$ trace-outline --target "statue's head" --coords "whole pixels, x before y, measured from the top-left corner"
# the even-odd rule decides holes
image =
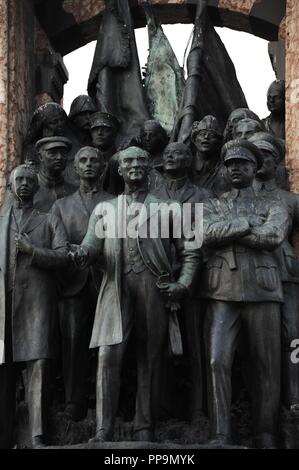
[[[155,153],[159,151],[163,151],[168,141],[168,137],[166,132],[159,122],[152,120],[145,121],[141,130],[141,142],[142,148],[150,153]]]
[[[183,174],[181,175],[187,174],[188,170],[191,166],[193,157],[190,148],[186,144],[182,143],[170,143],[165,149],[163,156],[163,163],[164,171],[171,174],[174,173]]]
[[[48,136],[63,135],[64,133],[65,127],[67,120],[67,116],[63,108],[57,103],[47,103],[39,107],[34,113],[33,120],[35,119],[39,122],[42,127],[42,132],[44,137]]]
[[[39,155],[41,168],[47,173],[58,176],[62,174],[65,169],[67,164],[68,154],[72,147],[72,143],[69,139],[62,137],[58,136],[54,136],[41,139],[36,144],[36,149]]]
[[[227,169],[227,173],[232,186],[239,189],[251,186],[258,170],[261,168],[263,160],[261,151],[250,141],[242,139],[237,139],[228,142],[224,145],[221,154],[223,162]]]
[[[86,132],[90,130],[90,118],[92,114],[96,113],[96,108],[90,96],[86,95],[80,95],[75,98],[71,105],[69,117],[78,128]]]
[[[123,177],[124,181],[127,185],[142,185],[146,182],[149,169],[149,162],[150,156],[148,152],[138,147],[130,147],[126,149],[118,152],[118,158],[119,166],[118,170],[119,174]]]
[[[38,182],[37,173],[31,165],[27,164],[23,164],[16,167],[11,173],[9,183],[9,187],[15,199],[24,201],[28,201],[32,200],[39,187]]]
[[[233,138],[236,139],[243,139],[247,140],[248,139],[254,134],[258,132],[262,132],[265,131],[264,125],[259,121],[254,120],[252,119],[247,118],[241,120],[235,125],[233,133]]]
[[[104,151],[109,149],[115,142],[116,137],[120,127],[120,123],[116,117],[111,114],[107,113],[98,112],[91,115],[90,120],[90,128],[93,146],[100,149]]]
[[[80,149],[75,156],[74,164],[75,170],[81,180],[87,180],[91,181],[99,179],[104,169],[105,165],[104,157],[103,156],[98,149],[88,146]]]
[[[251,142],[257,147],[259,148],[262,154],[263,160],[261,168],[257,171],[257,178],[264,181],[267,181],[275,178],[277,168],[279,164],[283,157],[284,152],[284,148],[282,140],[277,138],[273,135],[269,133],[264,132],[260,132],[253,135],[249,140]]]
[[[238,108],[233,111],[232,112],[229,117],[224,132],[224,141],[226,142],[233,139],[233,135],[235,128],[239,121],[248,118],[260,122],[260,119],[257,114],[256,114],[251,110],[247,108]]]
[[[223,138],[221,130],[217,119],[213,116],[207,115],[199,122],[197,121],[193,124],[191,132],[191,139],[197,150],[198,151],[207,156],[213,155],[218,152],[221,147]]]
[[[267,93],[267,105],[270,112],[274,114],[284,114],[285,110],[285,81],[283,80],[275,80],[270,86]]]

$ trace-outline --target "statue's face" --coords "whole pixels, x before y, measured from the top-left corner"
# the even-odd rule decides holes
[[[116,131],[113,127],[101,126],[97,126],[99,127],[92,128],[91,131],[92,141],[94,146],[103,150],[107,149],[113,145],[115,137],[116,137]]]
[[[144,128],[141,134],[141,138],[142,148],[148,152],[153,153],[159,150],[161,146],[162,138],[161,134],[157,128],[157,127],[151,124],[149,124],[145,123]]]
[[[75,164],[75,168],[78,174],[80,179],[91,180],[95,180],[99,178],[102,172],[104,167],[104,163],[103,159],[99,153],[90,149],[83,151],[76,157]]]
[[[276,84],[273,84],[270,88],[268,92],[267,99],[267,104],[268,108],[271,113],[280,113],[284,112],[285,106],[285,95],[281,87]]]
[[[146,180],[149,168],[149,160],[147,156],[142,153],[138,154],[131,154],[127,153],[121,156],[119,160],[119,173],[123,178],[126,184],[130,185],[131,184],[141,184]]]
[[[232,185],[235,188],[242,188],[247,187],[251,185],[254,179],[256,172],[256,165],[252,162],[246,160],[240,159],[231,159],[226,162],[227,172]]]
[[[89,131],[90,127],[90,123],[89,125],[91,113],[89,111],[85,111],[73,117],[73,120],[76,126],[86,132]]]
[[[33,173],[23,168],[18,168],[14,173],[11,182],[11,189],[13,194],[15,198],[23,200],[28,200],[32,199],[38,188],[37,178]]]
[[[232,134],[235,129],[235,128],[239,121],[240,121],[246,117],[243,110],[235,110],[230,116],[227,125],[230,132],[232,136]]]
[[[51,110],[53,111],[47,113],[45,119],[45,127],[49,134],[54,135],[52,136],[59,135],[63,135],[64,132],[65,118],[64,114],[58,110]]]
[[[40,149],[40,158],[41,164],[46,171],[57,173],[61,173],[65,170],[67,163],[67,155],[68,153],[65,147],[57,147],[49,149]]]
[[[163,166],[165,171],[168,172],[182,170],[190,166],[191,162],[188,155],[184,150],[180,148],[175,145],[169,145],[165,150],[163,156]]]
[[[215,152],[219,149],[220,143],[220,138],[218,134],[212,130],[200,130],[196,135],[194,141],[197,150],[202,153],[211,154]]]
[[[262,180],[267,181],[274,178],[276,174],[277,166],[277,162],[275,158],[270,151],[262,150],[263,156],[263,163],[262,167],[258,170],[257,175],[258,178]]]
[[[261,131],[259,124],[254,121],[250,122],[243,123],[241,120],[236,126],[233,134],[233,138],[236,139],[243,139],[247,140],[256,133]]]

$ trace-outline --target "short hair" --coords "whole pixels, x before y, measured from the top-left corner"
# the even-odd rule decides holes
[[[161,138],[161,142],[166,145],[169,139],[167,133],[160,123],[158,121],[154,120],[146,120],[143,124],[141,131],[141,136],[144,131],[145,126],[148,125],[152,126],[160,136]]]
[[[167,149],[172,148],[177,149],[183,152],[187,155],[188,159],[192,160],[193,156],[190,147],[184,143],[180,142],[175,142],[168,144],[164,151],[165,153]]]
[[[9,181],[10,185],[14,180],[15,176],[15,173],[19,170],[24,170],[28,172],[34,178],[36,182],[37,185],[38,183],[38,178],[37,173],[33,165],[29,163],[26,163],[19,165],[13,169],[10,175]]]
[[[120,159],[122,158],[129,155],[131,156],[131,155],[135,156],[142,155],[148,159],[149,161],[150,157],[150,154],[146,151],[139,147],[133,146],[132,146],[120,151],[117,154],[118,161],[122,160]]]
[[[81,148],[80,148],[78,152],[76,154],[74,158],[74,162],[75,164],[77,163],[79,159],[81,154],[84,152],[91,151],[96,154],[99,159],[104,160],[104,158],[103,156],[97,148],[90,146],[86,146]]]
[[[243,119],[241,119],[236,125],[234,131],[235,132],[237,128],[240,124],[248,124],[252,123],[256,125],[257,132],[260,131],[260,132],[264,132],[265,130],[265,128],[262,122],[253,119],[247,118]]]

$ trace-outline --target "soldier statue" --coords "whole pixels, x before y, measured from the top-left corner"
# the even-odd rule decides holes
[[[80,95],[75,98],[71,105],[69,116],[69,118],[78,134],[77,135],[83,147],[91,144],[90,124],[90,119],[91,115],[97,111],[95,106],[91,98],[87,95]]]
[[[64,171],[66,167],[68,159],[68,154],[72,147],[72,143],[68,138],[56,136],[40,139],[36,144],[36,148],[40,159],[40,166],[38,174],[39,188],[34,198],[34,204],[35,208],[44,212],[49,212],[54,202],[59,199],[75,192],[76,187],[64,179]]]
[[[116,117],[109,113],[97,112],[90,117],[90,126],[92,141],[92,145],[99,150],[103,157],[105,162],[105,169],[102,178],[102,185],[104,190],[115,195],[119,194],[123,188],[123,184],[118,174],[118,162],[116,156],[116,144],[118,137],[118,132],[120,127],[120,123]]]
[[[276,173],[280,163],[281,155],[277,149],[275,136],[268,134],[268,136],[263,133],[258,133],[250,138],[250,141],[256,145],[261,151],[263,155],[263,165],[257,173],[253,186],[257,194],[269,198],[271,202],[277,200],[284,203],[290,216],[289,232],[287,237],[279,248],[275,251],[279,264],[280,274],[283,287],[284,297],[284,302],[281,307],[282,349],[282,398],[286,407],[298,415],[299,411],[299,365],[292,363],[291,358],[293,341],[299,338],[299,262],[294,249],[290,242],[292,233],[299,227],[299,195],[295,193],[282,190],[278,186],[276,180]]]
[[[277,440],[280,394],[280,381],[281,327],[280,306],[283,301],[283,291],[279,275],[279,264],[273,251],[279,248],[288,235],[289,215],[283,203],[255,194],[252,185],[257,172],[262,166],[262,156],[260,150],[253,144],[245,140],[235,140],[225,144],[222,154],[233,189],[218,200],[210,200],[205,204],[204,215],[204,238],[206,246],[213,248],[213,253],[204,268],[202,295],[208,300],[205,318],[205,331],[209,410],[211,422],[211,443],[221,445],[231,443],[231,418],[230,411],[232,395],[231,372],[236,349],[241,343],[247,354],[250,374],[250,392],[252,404],[254,446],[264,448],[277,446]]]

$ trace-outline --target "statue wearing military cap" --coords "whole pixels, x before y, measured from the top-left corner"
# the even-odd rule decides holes
[[[231,443],[231,422],[230,411],[232,391],[231,374],[234,356],[242,335],[242,341],[246,346],[250,367],[251,401],[252,399],[254,447],[275,447],[277,438],[280,396],[280,305],[283,301],[283,292],[278,270],[279,266],[273,251],[279,247],[288,234],[289,214],[282,202],[264,197],[255,194],[252,184],[257,172],[262,168],[263,160],[262,151],[251,142],[240,139],[226,143],[222,152],[222,159],[227,168],[232,190],[218,199],[208,201],[204,206],[204,244],[214,250],[204,268],[203,277],[202,296],[207,299],[207,307],[205,319],[205,336],[207,360],[208,393],[212,443]]]
[[[252,163],[259,169],[262,167],[263,163],[262,153],[260,151],[257,146],[248,141],[244,139],[236,139],[231,141],[230,141],[223,146],[221,153],[221,157],[223,161],[225,166],[227,166],[229,161],[237,159],[240,160],[248,161]]]
[[[220,157],[220,153],[223,139],[222,134],[217,119],[213,116],[207,115],[199,122],[194,122],[191,133],[191,140],[195,149],[192,167],[190,176],[193,183],[202,188],[209,190],[216,196],[218,196],[229,189],[229,185],[226,176],[226,171],[222,164]]]
[[[69,116],[70,119],[77,132],[79,133],[79,139],[82,143],[82,145],[88,145],[91,143],[90,126],[90,118],[92,114],[96,112],[96,108],[91,98],[87,95],[80,95],[75,98],[71,105]]]
[[[123,185],[118,173],[118,163],[116,157],[112,158],[116,153],[116,143],[120,126],[119,120],[113,114],[101,112],[95,112],[90,119],[90,129],[93,146],[99,150],[104,159],[106,167],[103,174],[102,181],[103,189],[108,192],[114,194],[119,194],[120,188],[123,189]]]
[[[282,396],[283,402],[287,408],[298,414],[299,406],[299,367],[291,362],[290,357],[292,351],[291,347],[292,341],[299,338],[299,262],[295,250],[290,241],[294,232],[299,228],[299,195],[295,193],[283,190],[278,187],[276,176],[277,169],[282,157],[282,153],[280,145],[281,140],[268,133],[258,133],[250,138],[250,141],[256,145],[261,151],[263,155],[263,165],[257,173],[254,183],[255,192],[260,196],[267,197],[272,201],[278,200],[284,203],[288,210],[290,217],[289,231],[287,237],[279,248],[275,252],[278,260],[284,295],[284,303],[281,310],[282,344]]]
[[[64,171],[68,162],[68,155],[72,148],[72,142],[67,138],[59,136],[55,136],[51,137],[47,137],[40,140],[36,143],[36,149],[39,155],[40,161],[40,166],[38,174],[39,185],[39,189],[34,198],[34,204],[36,208],[44,212],[48,212],[56,200],[73,193],[76,189],[76,187],[64,179]]]

